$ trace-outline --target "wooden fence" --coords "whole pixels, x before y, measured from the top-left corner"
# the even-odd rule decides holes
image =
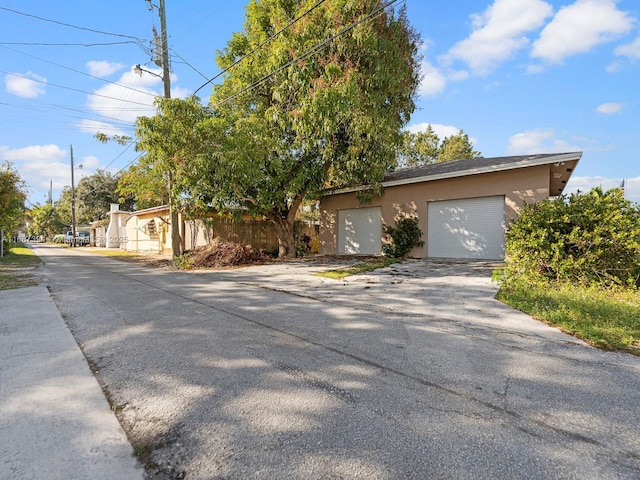
[[[267,221],[253,220],[234,220],[222,217],[214,217],[205,220],[197,219],[186,220],[184,236],[186,250],[190,250],[200,246],[208,245],[214,238],[218,237],[226,241],[248,244],[255,249],[269,251],[278,249],[278,239],[273,224]],[[318,237],[318,228],[314,225],[310,226],[302,222],[296,222],[296,230],[300,238],[305,234],[311,239],[310,244],[315,245],[314,239]]]

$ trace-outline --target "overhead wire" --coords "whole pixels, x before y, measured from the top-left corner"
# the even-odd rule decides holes
[[[251,90],[279,73],[293,64],[307,57],[316,52],[326,45],[334,41],[335,39],[351,30],[362,23],[377,15],[385,9],[400,1],[404,2],[405,0],[392,0],[382,5],[374,10],[369,14],[344,28],[334,35],[324,40],[315,46],[291,60],[274,71],[254,82],[248,86],[229,96],[214,105],[210,105],[210,108],[216,108],[235,98],[245,92]]]
[[[233,68],[245,59],[253,54],[273,39],[280,35],[283,32],[308,15],[327,0],[319,0],[318,2],[298,17],[293,20],[278,31],[270,36],[249,52],[237,60],[231,65],[212,77],[194,91],[191,97],[195,97],[198,91],[218,78]]]
[[[123,88],[132,90],[136,92],[155,97],[157,95],[143,90],[139,90],[107,79],[89,74],[60,64],[19,50],[12,48],[6,46],[0,43],[0,47],[10,50],[19,54],[33,58],[38,60],[85,76],[91,78],[121,87]]]
[[[68,90],[99,97],[137,105],[150,106],[147,104],[130,100],[125,100],[118,98],[100,94],[89,92],[74,88],[56,84],[41,80],[32,78],[26,77],[22,75],[18,75],[4,71],[0,70],[0,72],[6,75],[15,76],[27,79],[27,80]]]
[[[201,72],[192,65],[176,52],[174,52],[174,55],[182,60],[182,62],[178,62],[178,63],[182,63],[188,66],[197,73],[205,79],[209,78]]]
[[[131,39],[141,42],[139,41],[143,41],[137,37],[129,35],[110,32],[103,31],[80,26],[46,18],[12,9],[5,7],[0,7],[0,10],[8,11],[9,12],[20,15],[37,19],[43,21],[51,23],[76,29],[105,35]]]
[[[326,39],[284,65],[245,88],[226,98],[221,102],[212,106],[214,108],[223,104],[250,89],[254,88],[260,84],[296,62],[307,57],[351,30],[362,23],[374,17],[389,7],[401,1],[403,2],[407,0],[390,0],[367,15],[347,26],[334,35]],[[326,0],[319,0],[313,7],[279,31],[271,37],[260,44],[260,46],[253,50],[231,66],[231,68],[248,56],[266,44],[269,40],[278,35],[305,16]],[[141,154],[120,170],[121,172],[143,155]],[[216,76],[203,85],[198,90],[216,78]]]
[[[109,46],[127,44],[138,44],[138,42],[130,41],[121,41],[117,42],[91,43],[60,43],[38,42],[0,42],[0,45],[11,45],[34,46],[79,46],[86,47],[105,46]]]

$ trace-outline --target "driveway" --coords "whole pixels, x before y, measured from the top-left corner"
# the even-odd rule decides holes
[[[387,479],[406,478],[640,478],[640,359],[624,354],[602,352],[494,301],[496,286],[490,280],[491,265],[480,263],[447,263],[412,261],[370,274],[337,281],[311,276],[312,272],[332,267],[329,263],[302,261],[215,272],[193,273],[160,271],[67,250],[36,247],[45,260],[43,277],[69,326],[94,367],[136,449],[147,454],[152,478],[356,478]]]

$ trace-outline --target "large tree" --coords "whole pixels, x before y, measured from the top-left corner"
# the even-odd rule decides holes
[[[121,205],[121,209],[126,211],[134,209],[134,200],[132,195],[122,196],[118,193],[118,184],[120,179],[120,175],[115,175],[105,170],[98,169],[93,175],[81,178],[75,191],[78,211],[77,212],[80,223],[88,223],[95,220],[106,218],[110,209],[110,204],[117,203]]]
[[[330,0],[316,6],[316,0],[252,0],[247,7],[245,29],[233,35],[225,50],[219,53],[218,64],[226,72],[222,83],[214,87],[210,104],[215,113],[207,123],[217,139],[214,150],[209,152],[205,189],[197,196],[222,211],[239,210],[268,219],[274,224],[278,235],[280,256],[295,256],[293,225],[298,208],[305,197],[313,198],[326,188],[360,184],[372,186],[370,193],[377,191],[385,173],[396,162],[395,155],[401,136],[400,132],[415,108],[414,98],[419,81],[419,41],[402,10],[395,12],[379,0]],[[292,26],[282,29],[301,16]]]
[[[28,234],[38,236],[42,235],[46,237],[51,238],[57,233],[61,232],[66,229],[66,225],[61,221],[53,205],[46,203],[48,204],[34,206],[30,211],[31,221],[29,225]]]
[[[5,230],[9,231],[16,227],[20,222],[25,211],[25,203],[27,196],[27,186],[13,166],[8,162],[0,163],[0,230]]]
[[[118,188],[120,175],[114,175],[104,170],[99,170],[92,175],[81,178],[75,188],[76,206],[76,219],[78,223],[85,224],[107,217],[111,203],[120,203],[124,211],[133,209],[135,199],[130,195],[120,195]],[[71,190],[70,186],[65,186],[59,198],[55,203],[55,210],[61,222],[67,225],[71,225]]]
[[[214,151],[209,145],[209,137],[216,131],[210,127],[205,129],[208,112],[196,99],[181,100],[158,97],[156,101],[157,113],[154,117],[137,117],[136,124],[137,150],[143,152],[137,164],[129,168],[124,174],[118,188],[119,193],[128,196],[133,196],[138,207],[157,206],[169,203],[171,215],[173,256],[179,256],[182,252],[182,244],[178,222],[178,213],[183,202],[189,204],[196,202],[198,193],[195,191],[202,181],[202,176],[206,173],[199,165],[205,151]]]
[[[462,129],[456,134],[442,139],[436,134],[431,125],[428,125],[427,129],[423,131],[413,132],[407,131],[403,132],[403,141],[398,151],[398,167],[412,167],[448,161],[464,159],[478,158],[482,156],[480,152],[475,150],[473,145],[468,136]]]

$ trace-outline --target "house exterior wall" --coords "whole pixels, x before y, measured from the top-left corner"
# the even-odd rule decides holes
[[[425,246],[412,250],[411,255],[417,257],[427,257],[427,202],[431,201],[505,195],[505,215],[507,225],[516,218],[524,202],[532,203],[540,201],[549,197],[550,168],[548,164],[512,170],[472,175],[396,186],[386,187],[382,196],[374,198],[371,203],[362,206],[358,201],[355,192],[324,196],[320,202],[321,219],[320,224],[320,254],[336,254],[338,250],[338,210],[365,207],[381,207],[383,225],[395,225],[395,218],[401,208],[408,207],[417,214],[420,227],[424,234]]]
[[[121,244],[126,251],[164,253],[171,253],[171,236],[169,224],[169,209],[164,210],[131,215],[126,222],[126,232]]]
[[[111,219],[107,228],[105,238],[105,246],[108,248],[125,248],[124,242],[124,238],[126,235],[126,220],[129,214],[128,212],[119,211],[117,209],[110,212]]]
[[[99,225],[91,229],[91,242],[94,246],[99,247],[106,247],[107,226],[103,225]]]

